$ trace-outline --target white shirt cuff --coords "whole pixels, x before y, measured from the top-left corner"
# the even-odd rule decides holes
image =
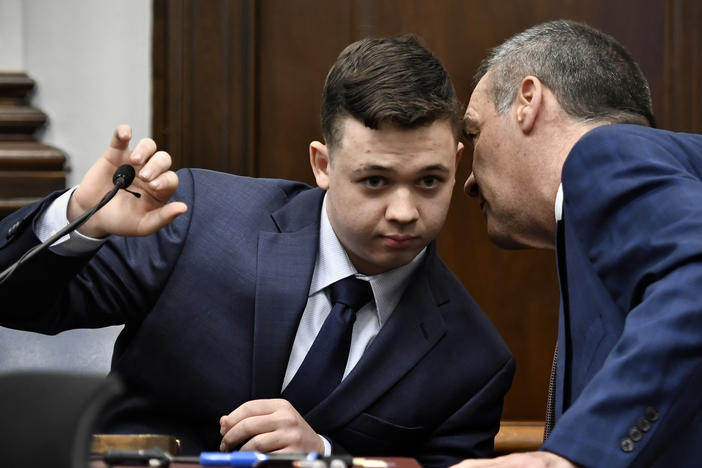
[[[69,223],[67,216],[67,209],[70,198],[77,187],[75,186],[54,200],[49,206],[40,216],[36,225],[35,234],[42,243]],[[93,252],[99,248],[108,238],[98,239],[80,234],[76,229],[70,233],[62,237],[52,244],[50,250],[55,253],[66,256],[77,256]]]
[[[327,457],[331,456],[331,445],[329,441],[324,437],[318,434],[324,445],[324,451],[323,456]]]

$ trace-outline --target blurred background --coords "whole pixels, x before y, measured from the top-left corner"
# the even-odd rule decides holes
[[[136,139],[150,135],[173,156],[176,167],[202,167],[251,176],[288,178],[314,183],[308,162],[308,142],[321,138],[319,115],[322,85],[329,68],[345,45],[362,37],[416,33],[447,67],[460,98],[466,103],[473,88],[472,76],[489,49],[513,34],[540,22],[561,18],[583,21],[616,37],[634,56],[650,81],[659,128],[702,133],[702,4],[697,0],[383,0],[131,0],[116,2],[105,0],[0,0],[0,131],[0,209],[9,209],[61,186],[75,184],[103,150],[116,124],[131,123]],[[478,205],[463,194],[462,187],[470,171],[471,158],[466,154],[461,164],[450,215],[438,243],[442,256],[500,330],[517,359],[517,374],[505,404],[504,419],[542,420],[556,334],[559,297],[553,251],[500,251],[488,241]],[[84,358],[86,349],[108,370],[111,340],[118,328],[96,333],[79,331],[48,339],[0,328],[0,369],[29,364],[43,365],[45,357],[34,358],[40,346],[58,346],[47,355],[66,356],[75,351]],[[24,140],[50,150],[54,162],[42,179],[37,160],[17,149]],[[19,131],[18,108],[30,108],[45,116],[30,128]],[[31,90],[19,92],[17,81],[31,80]]]

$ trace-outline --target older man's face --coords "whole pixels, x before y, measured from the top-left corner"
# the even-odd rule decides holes
[[[529,215],[529,194],[524,190],[525,180],[529,173],[525,170],[528,161],[520,140],[521,131],[516,121],[516,116],[512,108],[503,114],[496,113],[489,72],[479,82],[473,92],[464,117],[467,140],[472,143],[473,159],[472,171],[464,187],[465,193],[479,199],[481,210],[487,221],[488,235],[494,243],[505,248],[517,248],[528,247],[521,234],[529,230],[531,222]]]

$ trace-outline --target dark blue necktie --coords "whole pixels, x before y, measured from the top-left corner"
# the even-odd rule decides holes
[[[353,326],[357,310],[373,298],[372,290],[368,282],[349,276],[331,285],[331,295],[332,309],[297,372],[282,394],[284,398],[291,402],[300,414],[304,414],[321,401],[340,383],[347,363]]]

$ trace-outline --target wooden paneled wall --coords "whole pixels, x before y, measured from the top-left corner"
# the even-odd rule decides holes
[[[698,0],[531,0],[207,0],[154,0],[154,134],[158,144],[173,155],[176,166],[204,167],[246,175],[295,179],[314,183],[308,162],[308,142],[321,138],[319,120],[321,90],[328,69],[344,46],[362,37],[414,32],[422,37],[448,68],[460,97],[467,102],[472,88],[472,75],[489,48],[529,26],[552,19],[567,18],[584,21],[615,36],[631,51],[650,80],[659,127],[682,131],[702,132],[702,6]],[[513,387],[506,400],[505,419],[542,419],[556,329],[558,294],[553,251],[501,251],[491,244],[485,235],[485,223],[476,204],[460,190],[470,170],[470,157],[463,158],[451,210],[438,244],[442,256],[498,327],[517,358],[518,369]]]

